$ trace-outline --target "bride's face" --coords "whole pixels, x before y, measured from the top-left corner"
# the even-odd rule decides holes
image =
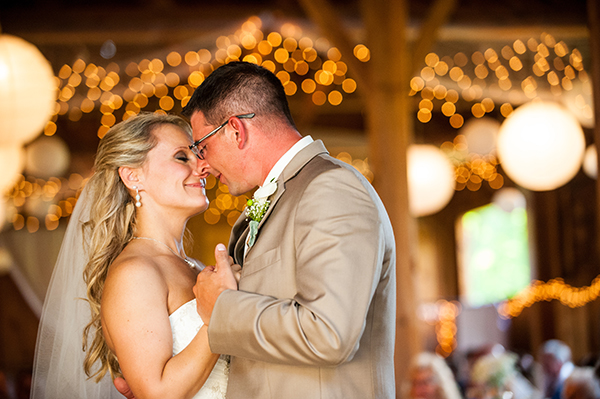
[[[155,128],[154,134],[157,139],[157,144],[148,154],[142,169],[143,173],[143,191],[142,200],[143,206],[157,206],[180,210],[192,216],[207,209],[208,201],[205,191],[205,179],[209,173],[201,170],[198,160],[188,147],[192,142],[192,138],[175,125],[165,124]]]

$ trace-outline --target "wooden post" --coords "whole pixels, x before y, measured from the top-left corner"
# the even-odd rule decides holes
[[[396,397],[401,398],[401,386],[407,380],[410,361],[422,348],[417,323],[417,305],[415,293],[415,260],[417,243],[416,222],[409,212],[407,170],[407,150],[412,141],[414,112],[409,91],[410,80],[434,42],[437,31],[453,10],[456,0],[436,0],[421,30],[418,45],[411,49],[407,36],[409,15],[407,0],[363,0],[361,4],[367,44],[371,52],[371,59],[366,65],[355,59],[352,53],[352,45],[334,10],[327,0],[301,0],[300,2],[309,16],[344,56],[352,76],[357,82],[366,104],[366,118],[369,142],[369,161],[373,168],[375,176],[373,183],[385,205],[394,229],[397,254],[397,302],[395,366],[396,374]]]
[[[414,276],[416,239],[416,221],[409,215],[407,171],[407,149],[412,141],[412,108],[408,94],[412,63],[407,38],[408,11],[406,0],[380,0],[376,2],[365,1],[364,12],[368,43],[371,53],[371,62],[372,91],[367,102],[367,121],[370,149],[370,162],[373,166],[375,175],[374,184],[385,205],[394,228],[397,254],[397,305],[395,362],[396,378],[396,396],[401,398],[401,386],[407,380],[409,362],[422,349],[417,328]]]
[[[595,124],[594,127],[594,143],[598,152],[600,145],[600,7],[599,0],[588,0],[588,22],[590,35],[591,73],[589,74],[592,80]],[[600,260],[600,176],[596,180],[596,217],[597,253]],[[598,158],[597,170],[600,171],[600,155]]]

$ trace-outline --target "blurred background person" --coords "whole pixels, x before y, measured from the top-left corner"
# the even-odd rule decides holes
[[[568,378],[564,381],[561,399],[600,399],[600,383],[596,375],[593,367],[575,367]]]
[[[466,395],[468,399],[541,399],[542,395],[529,380],[522,375],[518,367],[518,356],[514,353],[506,351],[501,347],[496,349],[490,353],[481,357],[475,362],[471,371],[470,380]]]
[[[542,367],[542,381],[540,387],[544,393],[544,398],[560,399],[564,382],[569,376],[575,367],[572,361],[572,353],[570,347],[562,341],[556,339],[552,339],[544,342],[540,348],[539,353],[539,362]]]
[[[427,352],[422,352],[413,358],[409,372],[409,399],[462,399],[454,374],[444,359],[435,353]]]

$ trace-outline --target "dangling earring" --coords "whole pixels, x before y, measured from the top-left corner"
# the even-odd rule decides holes
[[[139,208],[140,206],[141,208],[141,198],[138,187],[136,186],[131,187],[135,190],[136,190],[136,194],[135,198],[136,202],[135,201],[135,206]]]

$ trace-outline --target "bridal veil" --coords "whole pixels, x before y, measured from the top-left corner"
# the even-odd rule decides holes
[[[87,258],[84,250],[82,224],[88,220],[93,197],[86,186],[80,196],[70,218],[46,296],[38,332],[32,382],[31,399],[76,399],[123,398],[114,387],[109,373],[97,384],[94,379],[88,379],[83,368],[85,353],[82,349],[82,336],[84,328],[91,318],[89,304],[82,298],[86,298],[86,287],[82,277]]]

